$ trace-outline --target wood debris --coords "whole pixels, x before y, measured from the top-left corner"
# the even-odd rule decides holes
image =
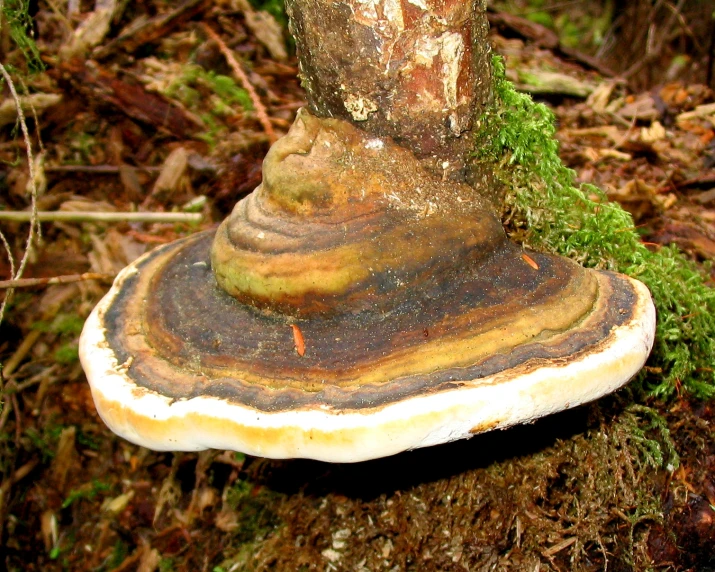
[[[22,109],[27,114],[31,116],[35,114],[39,117],[43,115],[46,110],[58,104],[62,101],[62,95],[51,93],[35,93],[33,94],[23,95],[19,97]],[[7,98],[0,103],[0,128],[16,122],[18,118],[16,102],[12,98]]]
[[[205,126],[197,117],[162,95],[148,92],[143,85],[128,78],[123,78],[108,71],[93,61],[82,62],[75,60],[62,66],[63,71],[67,74],[76,89],[91,99],[96,98],[102,103],[109,105],[116,111],[123,113],[132,118],[148,124],[159,130],[182,139],[190,138]]]

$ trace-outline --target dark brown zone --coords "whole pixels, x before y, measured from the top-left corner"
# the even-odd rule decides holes
[[[545,360],[558,362],[595,346],[608,336],[611,328],[630,320],[636,293],[624,278],[608,273],[613,288],[595,329],[570,333],[558,343],[529,343],[507,354],[492,356],[470,367],[452,368],[430,374],[411,375],[382,384],[345,388],[335,384],[297,389],[288,384],[323,371],[327,379],[335,372],[367,370],[397,348],[408,347],[419,357],[419,347],[445,334],[435,326],[474,307],[487,305],[500,312],[505,291],[514,299],[523,298],[536,289],[544,297],[559,287],[571,265],[551,256],[533,254],[540,267],[538,272],[511,271],[516,259],[522,265],[521,250],[513,245],[492,257],[490,264],[479,268],[480,278],[470,272],[460,284],[433,284],[434,289],[410,294],[388,315],[368,311],[299,323],[306,342],[306,355],[300,358],[293,349],[292,331],[284,317],[263,315],[241,305],[217,288],[207,259],[213,233],[207,233],[156,250],[152,257],[175,253],[168,268],[153,278],[155,293],[147,309],[140,305],[153,329],[149,334],[154,351],[165,357],[161,363],[148,354],[132,354],[126,341],[127,314],[138,310],[127,308],[137,303],[132,299],[147,259],[140,264],[138,273],[128,279],[105,315],[107,338],[120,364],[133,357],[128,373],[138,385],[177,399],[207,395],[237,401],[265,412],[325,404],[338,409],[359,409],[376,407],[421,394],[441,392],[466,382],[516,367],[535,368]],[[251,385],[231,376],[231,369],[243,368],[273,380],[273,388]],[[227,376],[205,377],[204,370],[227,371]],[[422,334],[425,327],[430,331],[428,339]],[[544,280],[551,288],[538,287]],[[191,381],[176,382],[194,376]]]
[[[424,343],[418,334],[426,327],[432,329],[432,337],[448,333],[435,325],[466,314],[469,308],[490,307],[501,314],[508,306],[502,294],[509,291],[514,301],[530,296],[532,304],[549,296],[569,279],[570,265],[559,265],[554,268],[544,268],[543,274],[518,272],[502,273],[498,269],[508,266],[516,249],[507,249],[492,257],[490,263],[475,268],[472,276],[462,277],[459,284],[455,275],[434,276],[419,289],[413,288],[400,299],[392,301],[390,309],[378,308],[380,295],[389,290],[389,277],[377,275],[370,285],[366,309],[358,313],[301,321],[300,326],[308,346],[309,359],[297,359],[286,343],[292,339],[285,317],[257,313],[250,307],[239,304],[216,287],[210,267],[206,264],[194,267],[195,261],[204,262],[207,241],[199,240],[182,251],[154,280],[155,301],[147,305],[147,321],[156,326],[148,333],[155,347],[172,350],[164,352],[184,367],[190,367],[193,353],[200,350],[203,367],[225,367],[232,362],[267,375],[283,372],[288,379],[305,372],[325,371],[328,376],[332,371],[356,368],[362,364],[375,363],[395,349]],[[176,295],[182,284],[196,284],[189,298]],[[550,277],[552,289],[539,287],[546,277]],[[193,340],[188,353],[183,340]],[[215,343],[218,337],[222,340],[219,346]],[[242,333],[236,340],[236,330]]]

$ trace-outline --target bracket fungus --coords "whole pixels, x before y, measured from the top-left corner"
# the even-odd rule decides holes
[[[477,118],[489,96],[489,72],[482,1],[446,0],[433,9],[425,2],[293,0],[288,3],[309,101],[286,136],[273,145],[264,162],[263,184],[240,202],[220,227],[155,249],[126,268],[87,320],[80,342],[81,359],[100,415],[113,431],[137,444],[160,450],[231,449],[258,456],[354,462],[468,437],[480,432],[524,422],[595,399],[622,386],[642,367],[653,343],[655,315],[649,291],[639,281],[611,272],[584,269],[568,259],[524,250],[507,239],[497,212],[499,193],[491,177],[469,159]]]

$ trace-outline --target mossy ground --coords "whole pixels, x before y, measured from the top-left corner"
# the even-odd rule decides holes
[[[502,62],[496,58],[495,105],[484,117],[479,160],[491,165],[506,190],[505,224],[513,238],[529,247],[568,256],[587,266],[624,272],[641,280],[650,287],[659,315],[656,345],[646,371],[630,388],[597,403],[542,420],[530,427],[520,427],[458,443],[352,466],[334,466],[302,461],[257,461],[247,470],[252,480],[284,495],[274,510],[283,523],[263,541],[255,545],[252,559],[241,559],[238,569],[433,570],[650,570],[665,559],[663,545],[672,549],[677,535],[663,502],[680,461],[663,415],[643,401],[656,396],[661,399],[680,393],[707,400],[715,394],[712,364],[715,347],[715,294],[697,268],[673,247],[651,252],[641,241],[630,215],[592,186],[577,187],[574,174],[559,160],[553,114],[547,107],[518,92],[505,78]],[[707,550],[699,548],[685,558],[670,550],[670,563],[707,563]],[[228,558],[223,567],[230,568],[238,561]]]
[[[678,461],[660,418],[649,408],[628,406],[625,398],[614,398],[541,420],[534,425],[480,436],[471,440],[355,465],[330,465],[316,462],[255,460],[247,469],[247,477],[259,487],[267,487],[279,496],[272,509],[282,523],[263,541],[252,545],[252,557],[228,557],[222,564],[223,569],[254,570],[535,570],[626,570],[646,570],[652,563],[647,547],[650,525],[663,523],[659,491]]]

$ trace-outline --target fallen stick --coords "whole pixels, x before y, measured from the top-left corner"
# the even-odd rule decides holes
[[[199,223],[204,216],[200,213],[123,212],[63,211],[37,211],[36,216],[37,222],[136,222],[159,223]],[[31,221],[33,213],[26,211],[0,211],[0,221],[25,222]]]
[[[18,346],[14,353],[5,361],[2,370],[2,375],[3,379],[7,379],[21,363],[30,351],[41,335],[43,333],[39,330],[31,330]],[[0,423],[0,431],[2,428],[2,423]]]
[[[43,169],[47,172],[76,172],[96,174],[112,174],[120,172],[120,167],[113,165],[48,165]],[[129,168],[137,171],[154,172],[160,171],[161,167],[147,166],[141,166],[137,167],[129,167]]]
[[[22,288],[46,285],[66,284],[89,280],[110,281],[114,279],[113,275],[109,274],[88,272],[88,273],[38,278],[27,278],[4,280],[0,280],[0,290],[10,288]]]
[[[233,54],[231,50],[214,30],[203,22],[202,28],[211,39],[215,41],[228,63],[234,73],[238,78],[243,87],[248,93],[255,109],[258,118],[271,144],[278,140],[267,114],[266,109],[248,78]]]
[[[58,72],[67,77],[74,87],[92,101],[100,101],[133,119],[153,126],[161,132],[170,134],[180,139],[190,139],[197,133],[206,129],[204,122],[176,102],[161,94],[148,91],[145,86],[128,75],[119,73],[112,69],[102,67],[92,60],[76,59],[60,63]]]

